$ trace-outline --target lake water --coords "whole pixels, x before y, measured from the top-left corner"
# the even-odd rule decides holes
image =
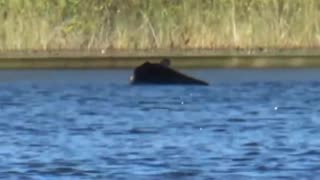
[[[128,86],[129,70],[73,71],[0,71],[0,178],[7,179],[140,179],[144,180],[211,179],[244,179],[320,179],[320,130],[320,70],[315,69],[287,70],[207,70],[183,71],[212,83],[209,87],[186,86]]]

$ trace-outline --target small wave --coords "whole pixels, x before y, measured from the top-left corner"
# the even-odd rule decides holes
[[[228,121],[231,122],[240,122],[238,123],[242,122],[246,122],[246,119],[240,118],[229,118]]]
[[[261,154],[260,151],[249,151],[251,152],[247,152],[243,155],[246,156],[259,156]]]
[[[260,146],[260,143],[256,142],[249,142],[244,144],[243,145],[243,146],[256,147]]]
[[[127,131],[129,132],[127,133],[132,134],[155,134],[159,132],[154,129],[146,128],[133,128]]]
[[[243,162],[252,161],[256,159],[252,157],[241,157],[239,158],[233,158],[230,160],[237,162]]]
[[[166,179],[186,179],[198,177],[202,172],[201,170],[191,169],[189,170],[178,170],[167,172],[166,172],[159,174],[153,176],[153,178]]]
[[[82,105],[84,104],[91,103],[97,103],[104,102],[108,102],[109,100],[108,98],[94,97],[85,97],[77,99],[77,102]]]
[[[56,175],[59,174],[71,174],[79,172],[81,172],[81,170],[75,168],[69,167],[58,167],[54,168],[51,168],[46,171],[48,173]]]
[[[3,179],[25,179],[26,177],[26,173],[24,172],[13,170],[8,170],[6,171],[0,171],[0,178]]]
[[[294,154],[292,155],[295,156],[311,156],[320,157],[320,151],[318,150],[306,150],[306,151]]]
[[[44,176],[49,176],[47,175],[54,176],[67,176],[76,178],[83,177],[89,177],[93,175],[101,174],[102,173],[98,171],[84,170],[75,168],[67,167],[59,167],[55,168],[49,168],[41,170],[33,169],[29,170],[24,173],[26,175],[33,176],[37,175]]]

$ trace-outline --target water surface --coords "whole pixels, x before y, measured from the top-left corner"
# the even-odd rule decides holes
[[[303,70],[197,70],[184,72],[206,80],[212,84],[208,87],[186,86],[129,86],[127,81],[131,71],[127,70],[83,71],[0,71],[0,143],[0,178],[9,179],[218,179],[318,179],[320,175],[320,105],[320,90],[319,71],[315,69]]]

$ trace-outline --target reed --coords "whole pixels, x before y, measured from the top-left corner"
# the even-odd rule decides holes
[[[38,50],[63,49],[81,49],[85,50],[102,49],[142,50],[159,49],[190,49],[253,48],[311,48],[318,47],[320,43],[320,1],[316,0],[194,0],[97,0],[90,1],[84,0],[57,0],[53,1],[43,0],[0,0],[0,51],[34,49]]]

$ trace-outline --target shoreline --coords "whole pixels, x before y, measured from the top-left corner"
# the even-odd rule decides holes
[[[317,48],[313,49],[271,49],[267,49],[240,49],[200,50],[162,50],[136,51],[114,50],[47,50],[49,51],[35,50],[5,51],[0,52],[0,69],[110,69],[133,68],[146,61],[157,62],[164,57],[168,57],[172,59],[173,63],[173,67],[178,68],[320,68],[320,52]]]

